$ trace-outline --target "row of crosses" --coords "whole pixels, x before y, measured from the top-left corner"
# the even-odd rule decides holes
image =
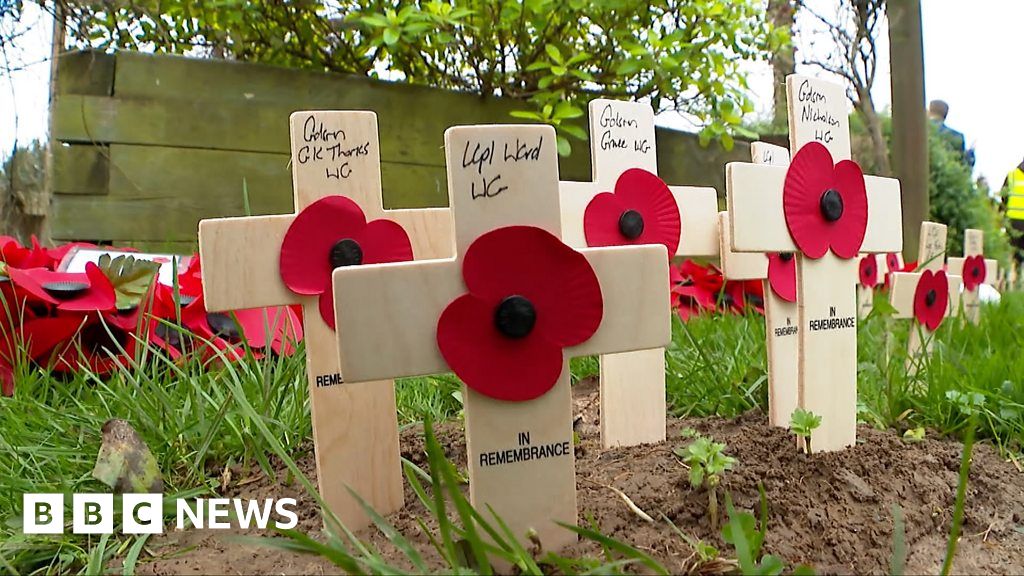
[[[824,417],[811,442],[819,452],[853,445],[856,435],[856,343],[858,263],[862,256],[899,252],[902,246],[899,182],[860,174],[851,157],[844,95],[838,86],[807,77],[789,77],[791,150],[756,142],[753,162],[727,165],[727,211],[720,213],[714,188],[666,186],[658,177],[653,110],[644,104],[595,99],[590,105],[593,181],[559,182],[555,130],[543,125],[453,126],[444,135],[450,208],[387,211],[383,204],[376,116],[373,112],[297,111],[290,119],[295,214],[206,220],[199,227],[206,306],[213,311],[277,305],[302,305],[319,488],[326,505],[351,530],[370,522],[355,493],[380,514],[396,511],[404,504],[394,385],[395,378],[453,372],[463,380],[470,501],[481,510],[489,505],[518,536],[534,529],[546,548],[554,550],[576,539],[555,522],[577,523],[569,358],[600,354],[601,437],[605,447],[661,442],[666,430],[664,346],[670,342],[669,263],[674,256],[719,256],[727,278],[764,279],[771,422],[785,426],[794,408],[803,407]],[[926,271],[893,277],[893,303],[906,301],[907,286],[934,282]]]

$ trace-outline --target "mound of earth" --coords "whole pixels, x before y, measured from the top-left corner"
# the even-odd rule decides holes
[[[692,548],[663,520],[662,514],[689,537],[705,541],[730,556],[731,550],[707,519],[707,492],[690,488],[687,468],[672,451],[686,442],[680,433],[689,427],[728,445],[726,450],[738,463],[722,478],[721,493],[729,492],[736,507],[755,512],[759,506],[758,484],[763,484],[769,502],[769,525],[764,551],[780,556],[789,567],[803,562],[821,573],[887,573],[892,555],[894,506],[900,506],[905,519],[908,573],[938,573],[943,560],[952,517],[962,446],[956,440],[929,438],[908,444],[894,432],[861,427],[857,446],[841,452],[808,456],[798,453],[793,437],[784,430],[768,426],[765,415],[753,412],[733,420],[716,418],[670,420],[667,443],[606,450],[600,449],[597,389],[592,381],[574,386],[577,420],[577,479],[580,519],[594,521],[603,533],[647,551],[675,574],[699,570]],[[954,570],[963,573],[1019,573],[1024,567],[1024,473],[1002,459],[991,445],[976,444],[966,500],[965,518]],[[259,546],[237,538],[254,532],[226,531],[184,531],[164,534],[149,541],[151,557],[140,559],[139,574],[225,573],[244,574],[339,573],[336,567],[322,559]],[[255,498],[296,497],[300,502],[300,529],[317,533],[321,526],[316,506],[296,483],[281,484],[289,475],[282,465],[275,482],[256,471],[234,474],[223,492],[226,497]],[[415,519],[422,518],[431,529],[435,526],[413,492],[406,487],[406,508],[387,518],[439,568],[444,568]],[[465,467],[466,450],[460,422],[438,425],[437,433],[450,458],[460,467]],[[426,468],[422,430],[416,426],[401,433],[403,457]],[[380,533],[370,528],[357,534],[399,565],[408,565]],[[313,480],[316,466],[311,449],[299,454],[298,465]],[[581,541],[565,553],[599,555],[602,550],[590,541]],[[635,513],[612,487],[624,493],[636,506],[658,521],[650,524]]]

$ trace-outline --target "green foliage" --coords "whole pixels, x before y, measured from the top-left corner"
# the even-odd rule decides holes
[[[989,195],[989,189],[981,190],[972,178],[970,168],[962,161],[959,151],[953,149],[949,141],[938,134],[937,128],[933,124],[929,137],[929,187],[930,219],[948,225],[947,246],[949,255],[963,255],[963,231],[968,228],[981,229],[984,233],[986,257],[998,259],[1005,265],[1009,262],[1010,249],[1007,237],[1002,230],[1005,226],[1004,218],[995,202]]]
[[[121,255],[113,258],[108,254],[102,254],[97,264],[99,268],[111,282],[115,290],[116,300],[116,306],[118,310],[129,310],[138,306],[146,295],[159,269],[159,264],[153,261],[137,259],[130,255]]]
[[[676,449],[675,453],[683,459],[690,467],[689,479],[692,487],[697,488],[704,486],[713,487],[719,484],[723,473],[731,468],[736,460],[723,452],[727,446],[723,443],[715,442],[708,437],[698,436],[684,449]]]
[[[146,0],[111,6],[106,1],[71,2],[72,35],[80,45],[177,53],[204,53],[290,67],[358,74],[515,99],[528,103],[513,116],[554,124],[559,133],[559,151],[567,153],[570,138],[585,139],[585,132],[575,120],[583,115],[587,100],[599,96],[628,99],[649,99],[656,110],[676,110],[699,122],[704,141],[717,138],[730,149],[734,133],[752,136],[739,122],[753,109],[743,68],[745,62],[765,59],[771,50],[789,41],[787,30],[772,30],[759,3],[753,0],[661,0],[653,3],[636,0],[527,0],[519,3],[490,0],[375,0],[368,2],[201,0]]]
[[[768,502],[763,486],[759,484],[760,506],[760,515],[758,519],[750,512],[739,512],[734,508],[730,495],[726,494],[726,505],[729,521],[721,530],[722,539],[735,548],[741,573],[745,575],[756,575],[775,576],[785,571],[785,564],[781,558],[768,554],[762,556],[761,551],[767,534],[768,512]],[[801,565],[794,568],[792,573],[809,575],[815,573],[809,567]]]
[[[797,407],[791,415],[790,428],[793,433],[804,440],[809,454],[811,452],[810,441],[812,432],[819,427],[823,417],[801,407]]]

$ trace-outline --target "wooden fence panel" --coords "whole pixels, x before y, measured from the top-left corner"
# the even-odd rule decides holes
[[[83,52],[62,56],[58,70],[58,97],[53,107],[55,147],[54,190],[49,223],[53,239],[111,241],[135,245],[188,248],[195,244],[198,219],[244,214],[243,181],[252,214],[290,213],[292,196],[288,160],[288,116],[297,109],[369,109],[378,113],[385,205],[389,208],[444,206],[447,198],[443,148],[443,130],[457,124],[517,122],[508,113],[519,105],[510,101],[352,76],[325,74],[219,60],[202,60],[125,52],[110,54]],[[669,184],[710,185],[722,190],[725,161],[750,157],[743,142],[728,154],[715,144],[702,149],[693,134],[657,129],[659,171]],[[590,179],[589,145],[575,141],[572,156],[559,159],[562,179],[586,180]]]

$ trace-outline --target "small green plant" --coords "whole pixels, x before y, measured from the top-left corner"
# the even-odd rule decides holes
[[[768,509],[767,497],[763,485],[758,483],[760,502],[759,519],[749,512],[740,512],[735,509],[730,496],[726,494],[726,505],[729,521],[721,530],[722,539],[735,548],[740,571],[743,575],[779,575],[785,570],[785,563],[780,557],[768,554],[760,555],[767,535]],[[814,575],[814,570],[805,564],[794,567],[791,573],[797,575]]]
[[[718,522],[718,511],[717,488],[721,481],[721,477],[724,472],[731,469],[736,460],[724,453],[727,444],[716,442],[707,437],[698,436],[685,448],[677,448],[674,452],[690,466],[689,478],[692,488],[707,487],[709,500],[708,507],[708,515],[713,528],[717,528]]]
[[[811,442],[811,435],[813,431],[819,427],[822,421],[822,417],[802,408],[798,408],[791,414],[790,430],[797,436],[802,439],[807,453],[812,455]]]

